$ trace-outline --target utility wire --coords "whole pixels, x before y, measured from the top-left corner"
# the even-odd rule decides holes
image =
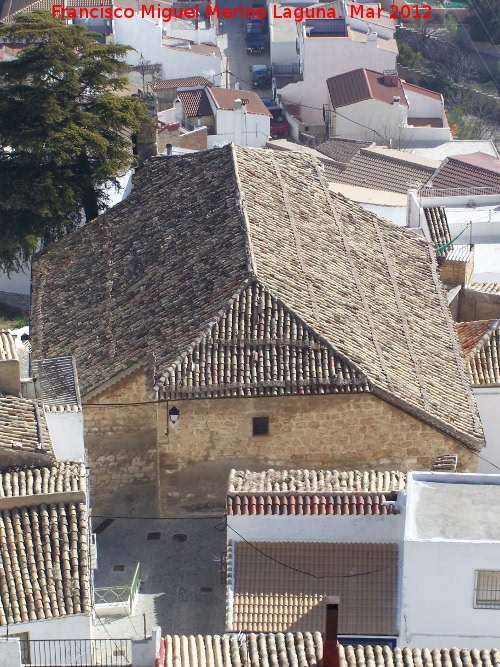
[[[318,580],[331,579],[347,579],[370,575],[400,566],[397,564],[391,565],[380,568],[374,570],[356,573],[344,575],[318,575],[292,566],[277,559],[261,550],[253,543],[249,541],[231,526],[226,526],[242,539],[245,543],[265,557],[279,565],[285,568],[311,577]]]

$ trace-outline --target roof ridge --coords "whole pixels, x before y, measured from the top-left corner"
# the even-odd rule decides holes
[[[362,73],[369,92],[370,99],[375,99],[374,94],[369,80],[367,68],[361,68]],[[376,71],[374,70],[370,70],[374,72]]]
[[[245,193],[240,180],[238,169],[238,163],[236,147],[234,143],[230,143],[231,156],[233,165],[233,173],[236,183],[237,196],[236,207],[240,214],[242,220],[244,231],[246,251],[247,251],[247,266],[250,276],[257,276],[256,271],[256,264],[251,235],[249,222],[246,207]]]
[[[491,337],[491,334],[499,329],[500,329],[500,318],[494,320],[479,320],[476,322],[485,321],[490,321],[491,325],[485,333],[472,349],[469,352],[466,356],[466,359],[470,359],[481,350]]]

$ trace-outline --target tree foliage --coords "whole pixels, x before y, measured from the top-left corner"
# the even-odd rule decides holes
[[[466,4],[469,10],[469,15],[468,22],[470,26],[470,34],[472,39],[476,41],[483,41],[496,44],[500,44],[500,0],[466,0]]]
[[[421,54],[415,51],[405,42],[401,40],[398,40],[397,43],[399,53],[398,58],[398,63],[404,67],[413,68],[417,67],[421,59]]]
[[[83,213],[87,221],[97,216],[99,208],[106,203],[105,183],[112,181],[131,166],[130,131],[138,129],[147,116],[143,103],[136,97],[114,94],[127,86],[126,65],[121,59],[131,47],[98,43],[98,36],[88,32],[83,26],[67,25],[60,19],[53,19],[48,12],[35,12],[28,14],[19,14],[11,24],[0,28],[0,37],[12,42],[29,44],[14,61],[0,63],[0,266],[8,271],[17,269],[25,258],[39,246],[55,241],[83,222]]]

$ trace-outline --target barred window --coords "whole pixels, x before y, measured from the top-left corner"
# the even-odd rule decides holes
[[[483,609],[500,609],[500,571],[482,570],[476,571],[475,586],[474,608]]]
[[[253,436],[264,435],[269,435],[269,417],[253,417]]]

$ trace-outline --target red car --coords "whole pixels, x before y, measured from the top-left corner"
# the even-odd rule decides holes
[[[272,115],[270,123],[270,130],[272,138],[277,138],[280,136],[287,136],[289,132],[287,121],[285,119],[283,109],[277,105],[268,106],[268,110]]]

